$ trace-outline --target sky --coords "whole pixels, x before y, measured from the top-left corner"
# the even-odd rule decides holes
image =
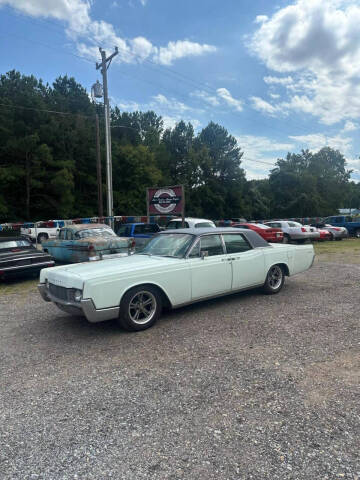
[[[102,77],[94,64],[100,60],[99,46],[111,55],[116,45],[119,50],[108,71],[109,94],[112,106],[117,105],[122,111],[151,110],[162,116],[167,127],[172,127],[181,119],[192,123],[197,133],[211,121],[222,125],[235,137],[244,153],[242,163],[248,179],[266,178],[278,158],[284,158],[288,151],[297,153],[304,149],[316,151],[325,146],[340,150],[346,158],[354,181],[360,181],[360,28],[360,2],[353,0],[221,0],[23,0],[0,0],[0,74],[15,69],[26,75],[32,74],[50,84],[60,75],[71,75],[90,92],[92,84]]]

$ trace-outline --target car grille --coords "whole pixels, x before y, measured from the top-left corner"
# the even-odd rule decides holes
[[[67,289],[64,287],[58,286],[51,283],[49,283],[49,290],[52,295],[57,298],[63,300],[68,301],[68,293],[69,289]]]

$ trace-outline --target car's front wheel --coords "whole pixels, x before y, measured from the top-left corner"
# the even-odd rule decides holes
[[[125,329],[131,331],[140,331],[153,326],[161,314],[162,308],[162,300],[160,292],[154,287],[150,285],[142,285],[131,289],[123,296],[120,306],[119,324]]]
[[[285,276],[283,268],[279,265],[274,265],[269,269],[263,288],[264,293],[269,294],[275,294],[279,292],[283,286],[285,280]]]

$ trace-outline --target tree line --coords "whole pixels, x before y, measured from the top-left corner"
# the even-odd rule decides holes
[[[268,178],[260,180],[247,180],[240,161],[244,153],[234,137],[222,126],[212,122],[196,134],[191,124],[181,121],[172,128],[165,128],[163,119],[154,112],[122,112],[116,107],[111,111],[114,213],[118,215],[140,215],[146,212],[145,187],[182,184],[186,187],[186,215],[216,219],[238,217],[253,219],[288,217],[323,216],[333,214],[341,207],[359,208],[360,202],[360,185],[350,180],[351,171],[347,169],[345,158],[339,151],[326,147],[315,153],[306,150],[299,153],[288,153],[285,159],[278,159]],[[102,108],[92,102],[86,90],[71,77],[60,76],[50,85],[14,70],[0,76],[0,222],[96,216],[98,212],[97,194],[95,126],[95,113],[100,115],[100,131],[104,131]],[[105,174],[105,152],[102,148],[102,167]]]

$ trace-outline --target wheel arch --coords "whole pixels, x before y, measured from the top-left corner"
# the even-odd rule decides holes
[[[288,265],[284,262],[275,262],[269,266],[268,271],[273,267],[273,266],[278,265],[282,268],[285,274],[285,276],[290,276],[290,273]]]
[[[122,293],[119,304],[121,304],[122,301],[124,297],[132,288],[139,287],[143,287],[150,286],[156,289],[160,294],[162,298],[164,308],[165,307],[172,308],[172,304],[168,295],[164,288],[160,285],[155,282],[145,282],[137,283],[132,285],[122,292]]]

